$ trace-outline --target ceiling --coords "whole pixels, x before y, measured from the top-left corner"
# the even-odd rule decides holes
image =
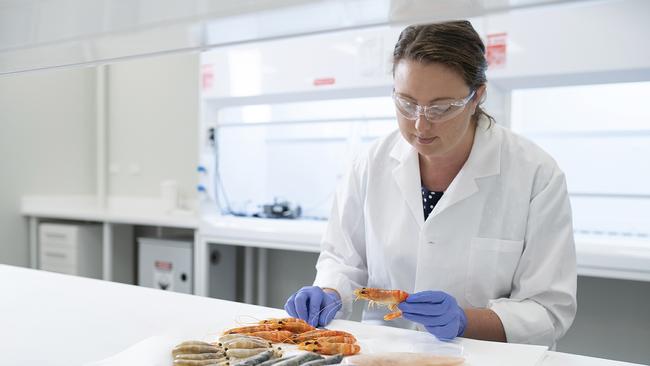
[[[296,35],[374,25],[451,18],[464,18],[521,8],[554,4],[571,0],[248,0],[226,1],[200,0],[0,0],[0,75],[54,67],[62,67],[117,60],[154,54],[195,50],[220,44]],[[205,37],[209,29],[216,29],[216,36]]]

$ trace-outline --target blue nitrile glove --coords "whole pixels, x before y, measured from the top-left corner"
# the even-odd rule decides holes
[[[339,297],[334,293],[325,291],[321,288],[316,286],[305,286],[289,297],[284,307],[288,314],[293,317],[302,319],[306,321],[311,325],[315,327],[324,326],[331,322],[335,315],[342,308],[342,303]]]
[[[449,340],[462,335],[467,324],[467,319],[464,310],[459,307],[454,297],[442,291],[423,291],[412,294],[403,302],[397,306],[403,313],[403,317],[414,322],[421,324],[426,328],[428,332],[443,340]]]

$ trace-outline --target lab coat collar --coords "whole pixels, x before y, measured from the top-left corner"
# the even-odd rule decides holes
[[[490,126],[489,121],[485,119],[480,119],[476,128],[474,140],[471,152],[467,160],[442,197],[430,215],[432,219],[448,208],[457,203],[473,195],[479,191],[477,179],[501,174],[500,173],[500,165],[501,143],[502,135],[499,129],[502,128],[496,125]]]
[[[402,193],[404,199],[409,207],[414,219],[421,229],[424,222],[424,218],[423,207],[421,201],[421,184],[420,175],[418,154],[414,147],[407,142],[398,131],[399,135],[396,142],[391,151],[390,156],[398,161],[398,164],[392,171],[393,176]]]
[[[430,216],[434,217],[453,205],[475,194],[479,189],[476,179],[500,174],[500,156],[502,135],[497,125],[490,126],[486,119],[480,119],[476,128],[473,145],[468,159],[437,204]],[[392,170],[394,178],[402,193],[416,221],[421,228],[424,223],[424,216],[421,198],[421,184],[418,154],[416,150],[400,135],[390,155],[400,163]]]

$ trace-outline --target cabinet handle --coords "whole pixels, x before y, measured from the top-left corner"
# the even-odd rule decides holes
[[[66,258],[67,256],[66,254],[54,252],[49,252],[45,251],[44,254],[44,255],[48,257],[59,258]]]
[[[64,239],[68,236],[66,234],[58,233],[46,233],[45,236],[49,238]]]

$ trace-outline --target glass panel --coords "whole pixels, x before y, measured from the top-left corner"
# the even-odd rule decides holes
[[[316,121],[338,120],[345,119],[372,119],[393,118],[395,112],[393,103],[390,97],[365,98],[340,100],[328,100],[293,103],[237,106],[224,108],[219,111],[218,121],[220,125],[252,123],[266,123]]]
[[[229,124],[223,124],[217,130],[218,168],[221,181],[220,202],[227,202],[233,214],[253,215],[262,211],[262,205],[272,203],[275,199],[301,206],[303,218],[327,219],[338,182],[351,158],[374,140],[397,128],[390,97],[280,104],[275,105],[234,107],[221,110],[219,121],[234,121]]]
[[[574,216],[574,227],[577,233],[629,237],[650,238],[650,111],[645,105],[645,96],[650,95],[650,82],[625,83],[517,90],[513,91],[511,101],[513,130],[526,136],[538,144],[554,157],[566,175]]]
[[[635,83],[621,83],[594,85],[515,90],[512,93],[512,126],[514,130],[522,132],[527,135],[551,134],[555,136],[563,133],[576,132],[583,134],[590,134],[608,131],[636,131],[641,130],[650,131],[650,108],[644,108],[650,88],[650,82],[637,82]]]

